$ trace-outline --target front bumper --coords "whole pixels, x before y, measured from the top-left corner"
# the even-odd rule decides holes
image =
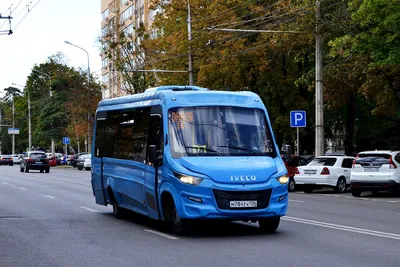
[[[179,217],[189,219],[214,219],[237,220],[242,220],[255,219],[265,217],[285,216],[287,211],[288,203],[288,184],[282,185],[275,179],[273,179],[263,184],[243,185],[235,185],[219,184],[215,183],[210,180],[205,180],[198,186],[186,185],[180,184],[182,190],[180,191],[177,208]],[[257,208],[230,208],[230,201],[243,201],[246,200],[257,200]]]
[[[351,181],[350,186],[352,190],[368,191],[372,190],[387,191],[392,191],[390,190],[396,191],[400,191],[400,184],[393,180],[384,180],[382,181]]]

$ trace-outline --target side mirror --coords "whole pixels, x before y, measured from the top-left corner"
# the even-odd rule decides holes
[[[154,145],[150,145],[149,148],[149,162],[155,164],[159,163],[162,159],[162,155],[161,157],[160,154],[156,149],[156,146]]]

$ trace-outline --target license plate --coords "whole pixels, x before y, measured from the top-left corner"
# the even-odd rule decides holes
[[[41,162],[39,161],[37,161],[36,164],[41,164]]]
[[[316,171],[314,170],[304,170],[304,174],[316,174]]]
[[[364,168],[364,172],[379,172],[380,170],[380,168],[377,168],[371,167],[369,168]]]
[[[230,201],[230,207],[233,208],[238,208],[253,207],[257,207],[257,201]]]

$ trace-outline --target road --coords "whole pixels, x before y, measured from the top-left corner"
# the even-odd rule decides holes
[[[400,228],[398,224],[400,217],[400,198],[376,197],[367,196],[357,200],[348,194],[338,195],[330,193],[323,194],[319,193],[313,194],[291,193],[288,215],[283,219],[277,233],[268,235],[260,235],[256,224],[232,223],[227,225],[203,224],[189,237],[176,237],[169,233],[160,224],[133,214],[126,220],[116,220],[112,214],[112,208],[96,205],[90,186],[90,172],[71,169],[52,168],[50,174],[32,172],[28,173],[20,173],[18,167],[0,166],[0,267],[29,266],[136,266],[305,266],[309,267],[350,266],[376,267],[381,266],[400,266]]]

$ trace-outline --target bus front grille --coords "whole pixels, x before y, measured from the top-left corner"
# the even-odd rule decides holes
[[[226,191],[215,189],[213,189],[214,196],[216,200],[219,209],[228,210],[242,210],[261,209],[266,209],[269,205],[272,189],[259,190],[255,191]],[[231,207],[231,201],[257,201],[257,206],[247,207]]]

